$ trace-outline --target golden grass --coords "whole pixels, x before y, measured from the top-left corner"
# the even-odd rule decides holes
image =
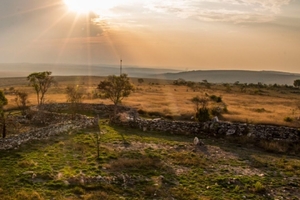
[[[262,89],[263,95],[256,94],[254,89],[247,89],[247,93],[242,93],[238,87],[233,86],[230,92],[226,91],[226,87],[219,85],[215,85],[210,88],[201,88],[195,91],[188,87],[184,86],[173,86],[171,81],[143,79],[146,81],[142,84],[138,84],[137,79],[132,79],[136,89],[129,97],[123,100],[124,105],[148,112],[157,112],[165,115],[178,116],[186,115],[193,116],[194,112],[194,105],[189,100],[196,96],[213,95],[221,96],[228,109],[228,113],[223,115],[224,120],[257,123],[283,125],[300,127],[299,121],[295,120],[292,122],[285,122],[283,118],[288,117],[295,118],[300,115],[300,110],[296,107],[300,105],[300,94],[295,94],[289,93],[283,89],[278,90]],[[66,86],[77,85],[84,88],[87,92],[91,93],[96,90],[97,84],[104,78],[98,77],[56,77],[58,84],[50,89],[46,96],[46,102],[58,102],[56,103],[66,102],[66,96],[64,93]],[[5,79],[0,81],[1,90],[5,88],[7,91],[10,86],[9,83],[18,90],[29,92],[29,100],[31,105],[36,104],[36,98],[33,88],[19,84],[23,82],[18,79],[17,84],[13,85],[11,80]],[[111,104],[110,100],[100,99],[85,99],[84,103],[100,103]],[[15,96],[11,94],[6,95],[9,101],[7,108],[16,107],[14,100]]]

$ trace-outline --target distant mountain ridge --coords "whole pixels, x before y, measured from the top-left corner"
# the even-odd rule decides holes
[[[181,78],[188,81],[200,82],[204,80],[213,83],[233,83],[238,81],[241,83],[256,83],[260,82],[264,84],[283,84],[292,85],[295,79],[300,79],[300,74],[294,73],[283,72],[273,71],[260,71],[238,70],[199,70],[195,71],[191,71],[175,73],[169,73],[161,74],[160,77],[164,77],[165,79],[174,80]]]
[[[237,81],[241,83],[256,83],[260,82],[264,84],[283,84],[292,85],[295,79],[300,79],[300,74],[276,71],[261,71],[239,70],[201,70],[187,71],[183,72],[175,69],[153,68],[150,67],[146,68],[124,65],[122,71],[122,72],[127,74],[131,77],[148,78],[155,78],[171,80],[175,80],[181,78],[187,81],[201,82],[205,80],[212,83],[233,83]],[[97,76],[120,75],[120,68],[116,65],[92,65],[58,64],[42,64],[20,63],[0,63],[0,77],[27,77],[31,72],[48,71],[52,71],[54,76]]]
[[[55,76],[101,76],[116,75],[120,74],[120,66],[114,65],[91,65],[69,64],[42,64],[20,63],[0,63],[0,77],[24,77],[28,76],[31,72],[47,71],[51,71]],[[154,74],[161,74],[170,72],[174,73],[176,72],[180,72],[179,70],[158,68],[141,68],[134,66],[123,66],[122,73],[126,73],[131,77],[140,77],[145,78],[150,76]]]

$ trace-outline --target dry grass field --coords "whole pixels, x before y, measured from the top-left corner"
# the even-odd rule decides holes
[[[134,107],[142,113],[146,113],[150,117],[169,117],[175,119],[188,120],[194,115],[194,106],[190,100],[197,95],[201,97],[213,95],[220,96],[227,107],[228,112],[222,114],[222,120],[266,124],[284,125],[289,126],[300,127],[300,122],[298,119],[300,115],[300,90],[295,88],[294,89],[283,87],[275,87],[258,88],[248,87],[242,91],[239,85],[233,85],[211,84],[209,88],[205,86],[201,86],[196,89],[189,88],[191,87],[174,85],[172,81],[148,79],[144,79],[144,83],[140,84],[134,77],[131,82],[135,85],[135,91],[127,98],[122,101],[124,105]],[[66,102],[65,90],[66,86],[75,86],[83,87],[87,94],[83,102],[90,103],[101,103],[110,104],[111,102],[105,99],[96,98],[92,98],[93,94],[97,92],[96,86],[103,77],[55,77],[57,85],[53,86],[46,95],[46,102]],[[29,100],[31,105],[36,104],[36,97],[33,88],[27,86],[26,78],[2,78],[0,81],[0,89],[5,90],[9,103],[6,107],[7,109],[17,107],[14,101],[15,95],[9,92],[12,88],[29,93]],[[292,118],[291,123],[284,120],[286,117]],[[209,103],[210,107],[215,106],[214,103]]]

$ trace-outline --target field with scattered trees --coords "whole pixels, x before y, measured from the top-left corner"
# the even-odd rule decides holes
[[[300,127],[300,91],[298,86],[278,85],[265,85],[260,83],[254,84],[241,84],[237,82],[233,84],[217,84],[209,83],[204,80],[198,83],[181,80],[170,81],[153,79],[132,78],[131,81],[133,83],[134,89],[130,95],[122,100],[122,104],[128,106],[136,108],[142,117],[156,118],[160,117],[177,120],[190,120],[194,117],[196,104],[191,100],[196,97],[207,100],[207,106],[210,110],[210,116],[219,116],[220,120],[252,123],[282,125],[296,127]],[[66,92],[66,88],[75,87],[82,92],[81,102],[85,103],[97,103],[114,104],[108,99],[104,98],[97,87],[100,82],[105,77],[55,77],[56,82],[45,95],[45,102],[58,103],[67,102],[68,98]],[[37,104],[37,99],[34,89],[28,85],[26,78],[6,78],[0,80],[0,87],[4,92],[8,102],[4,109],[14,109],[18,107],[15,100],[16,96],[16,91],[27,93],[28,106]]]
[[[300,199],[300,170],[299,145],[289,146],[291,144],[278,141],[260,141],[246,137],[218,137],[211,135],[199,134],[200,143],[195,143],[194,135],[179,135],[149,130],[145,131],[113,124],[118,112],[117,105],[123,105],[134,108],[142,118],[162,118],[168,120],[196,121],[203,122],[218,116],[219,120],[259,124],[271,124],[281,126],[300,127],[300,90],[296,80],[294,86],[283,85],[245,84],[236,83],[232,84],[214,84],[204,80],[200,82],[191,82],[180,79],[172,81],[153,79],[131,78],[125,75],[104,77],[52,77],[51,72],[31,73],[27,78],[0,78],[1,128],[3,138],[14,139],[13,135],[21,134],[21,129],[35,130],[48,124],[37,123],[26,119],[44,112],[35,106],[51,103],[69,103],[69,111],[60,114],[75,116],[79,114],[96,117],[96,126],[79,130],[73,129],[58,135],[39,140],[29,141],[18,148],[0,151],[0,195],[2,199],[40,200],[45,199],[82,199],[86,200],[99,199],[164,199],[168,200],[219,199]],[[111,104],[115,106],[110,117],[96,116],[88,110],[77,110],[78,103],[99,104]],[[22,116],[18,127],[11,127],[13,116]],[[8,140],[0,139],[0,145]]]

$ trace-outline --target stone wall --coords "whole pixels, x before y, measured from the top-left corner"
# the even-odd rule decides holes
[[[207,122],[203,123],[193,122],[169,121],[158,119],[149,120],[138,118],[136,122],[130,121],[123,123],[123,125],[128,125],[132,127],[136,127],[144,131],[150,130],[157,131],[168,132],[173,134],[196,135],[206,134],[214,136],[230,136],[228,135],[237,136],[242,136],[242,135],[259,139],[292,141],[294,142],[300,140],[300,130],[296,128],[285,127],[281,126],[263,125],[257,125],[241,123],[220,122]]]
[[[50,124],[44,127],[34,128],[26,132],[20,133],[16,135],[13,135],[7,138],[0,140],[0,150],[16,149],[22,144],[32,141],[47,139],[52,136],[53,136],[65,133],[71,130],[78,130],[84,128],[91,127],[96,125],[95,118],[92,118],[81,115],[72,116],[64,114],[55,114],[46,112],[39,115],[34,116],[36,121],[42,121],[46,119],[50,116],[56,120],[54,121],[49,120],[54,124]],[[37,116],[42,116],[39,120]]]
[[[160,119],[146,120],[148,119],[139,118],[136,113],[132,112],[132,109],[124,106],[119,106],[118,109],[121,112],[128,113],[127,121],[120,122],[120,125],[124,125],[138,128],[144,131],[147,130],[152,130],[171,133],[172,134],[197,135],[202,134],[206,134],[216,136],[240,136],[244,135],[255,138],[260,139],[274,140],[295,141],[300,141],[300,129],[296,128],[286,127],[282,126],[264,125],[258,125],[242,123],[233,123],[220,121],[216,122],[211,121],[203,123],[194,122],[178,121],[171,121]],[[108,106],[103,104],[79,104],[79,109],[89,110],[96,114],[101,114],[105,113],[107,114],[113,112],[113,105]],[[69,108],[69,104],[48,104],[44,109],[51,111],[55,111],[67,109]]]
[[[102,116],[105,115],[107,116],[114,111],[114,105],[96,104],[91,104],[79,103],[78,105],[77,103],[76,109],[79,111],[84,111],[89,112],[94,115],[98,115]],[[61,112],[70,110],[71,104],[67,103],[58,103],[56,104],[46,104],[38,108],[41,110],[46,110],[50,112]],[[119,106],[117,107],[119,112],[126,112],[132,110],[132,108],[127,107],[123,106]]]
[[[161,119],[157,119],[149,120],[137,117],[136,112],[132,112],[132,109],[127,107],[119,106],[119,110],[129,114],[123,120],[120,125],[138,128],[143,131],[154,131],[167,132],[173,134],[191,135],[195,136],[200,135],[225,136],[246,136],[258,139],[277,140],[299,142],[300,138],[300,130],[296,128],[285,127],[281,126],[263,125],[257,125],[241,123],[233,123],[220,121],[216,122],[207,122],[203,123],[178,121],[169,121]],[[15,149],[19,147],[22,144],[30,141],[46,139],[52,136],[61,134],[71,130],[76,130],[88,127],[94,126],[97,124],[95,118],[77,114],[73,115],[56,113],[69,109],[69,104],[48,104],[42,107],[43,111],[31,110],[31,116],[30,120],[26,119],[19,119],[22,124],[26,120],[30,123],[40,124],[45,127],[36,128],[4,139],[0,139],[0,150]],[[113,111],[113,106],[107,106],[103,104],[80,104],[80,109],[92,112],[95,114],[107,115]]]

